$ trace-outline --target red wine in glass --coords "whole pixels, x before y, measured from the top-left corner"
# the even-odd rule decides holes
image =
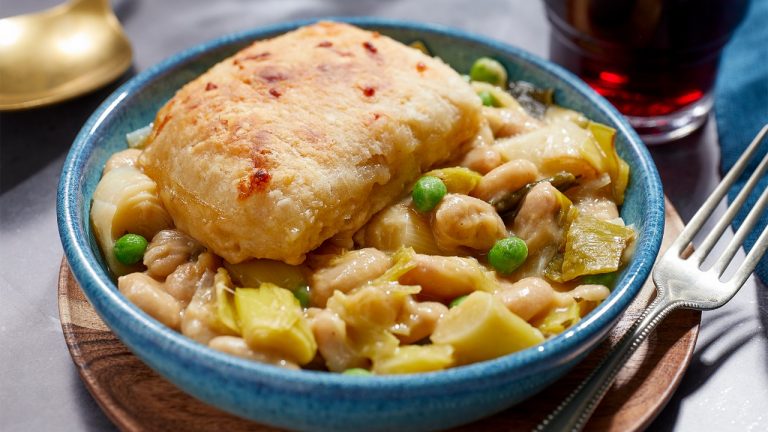
[[[704,122],[712,105],[711,92],[714,85],[722,49],[745,14],[750,0],[546,0],[547,14],[552,27],[550,35],[550,58],[574,72],[617,107],[630,121],[647,143],[667,142],[690,133]]]

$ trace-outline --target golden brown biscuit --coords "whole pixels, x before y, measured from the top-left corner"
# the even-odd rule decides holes
[[[459,155],[463,143],[477,133],[481,119],[481,103],[468,84],[446,64],[389,38],[345,24],[322,22],[271,39],[257,42],[220,63],[184,87],[158,112],[148,146],[139,160],[146,173],[158,183],[161,197],[178,228],[188,233],[233,264],[251,258],[270,258],[296,264],[304,260],[305,254],[332,236],[350,236],[378,211],[395,200],[420,173]]]

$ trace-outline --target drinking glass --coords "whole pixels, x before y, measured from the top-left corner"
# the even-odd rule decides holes
[[[551,24],[550,41],[550,58],[578,75],[624,114],[647,144],[668,142],[689,134],[704,123],[712,106],[712,93],[722,49],[746,13],[749,0],[545,0],[548,18]]]

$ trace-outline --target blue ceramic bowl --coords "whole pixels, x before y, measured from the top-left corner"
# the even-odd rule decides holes
[[[126,147],[125,134],[151,122],[157,110],[184,84],[254,40],[274,36],[310,22],[296,22],[272,26],[220,38],[174,56],[136,76],[110,96],[89,119],[77,137],[66,160],[58,191],[58,225],[67,260],[91,304],[111,329],[143,361],[185,391],[206,402],[243,417],[271,425],[304,430],[430,430],[459,425],[496,413],[530,396],[562,376],[604,338],[639,291],[649,273],[660,246],[664,220],[662,187],[654,164],[639,138],[616,110],[573,75],[552,64],[516,48],[478,36],[438,26],[370,18],[340,20],[381,32],[406,43],[422,39],[433,53],[464,74],[478,56],[496,57],[506,66],[512,79],[529,81],[538,86],[556,89],[556,102],[618,129],[617,145],[619,153],[631,166],[631,179],[621,213],[626,222],[634,225],[638,233],[636,252],[609,298],[571,329],[541,345],[494,360],[433,373],[380,377],[356,377],[320,372],[287,370],[222,354],[197,343],[169,329],[137,308],[118,292],[98,252],[89,223],[90,201],[108,155]]]

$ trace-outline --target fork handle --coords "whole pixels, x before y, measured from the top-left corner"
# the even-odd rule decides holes
[[[544,432],[581,431],[597,406],[614,381],[619,371],[625,364],[630,357],[648,336],[671,311],[677,308],[679,304],[671,301],[664,294],[658,294],[656,298],[633,326],[581,384],[543,421],[536,427],[535,431]]]

